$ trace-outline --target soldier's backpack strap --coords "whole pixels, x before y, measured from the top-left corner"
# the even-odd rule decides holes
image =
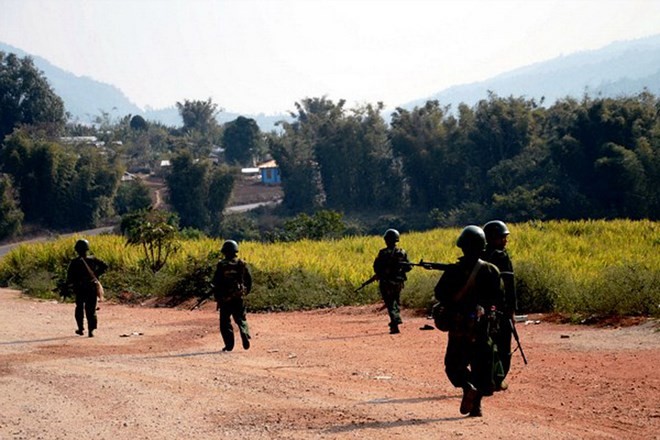
[[[479,271],[485,264],[481,259],[477,259],[474,267],[466,283],[459,291],[454,294],[452,299],[455,303],[460,301],[474,286],[476,281],[476,277]]]

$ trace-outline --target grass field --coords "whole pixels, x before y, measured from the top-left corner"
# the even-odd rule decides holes
[[[572,315],[639,315],[660,316],[660,227],[657,222],[617,220],[613,221],[570,221],[532,222],[508,225],[511,232],[508,249],[514,264],[521,312],[557,312]],[[384,245],[382,237],[362,236],[329,241],[305,241],[267,244],[252,242],[240,243],[240,257],[247,261],[253,273],[255,287],[248,300],[251,310],[289,310],[379,302],[377,288],[374,283],[356,294],[352,291],[372,275],[373,258]],[[90,238],[93,253],[110,265],[110,270],[102,279],[108,295],[136,300],[154,296],[173,296],[181,298],[201,295],[206,291],[222,240],[202,239],[181,242],[181,249],[158,274],[151,274],[144,266],[140,248],[126,247],[123,237],[109,235]],[[17,287],[37,296],[53,296],[52,291],[63,278],[68,260],[74,257],[73,246],[77,236],[51,242],[21,246],[0,260],[0,283]],[[462,254],[455,244],[460,228],[402,234],[400,245],[407,251],[411,261],[453,262]],[[416,268],[411,272],[402,297],[403,307],[426,310],[432,302],[433,288],[441,273]]]

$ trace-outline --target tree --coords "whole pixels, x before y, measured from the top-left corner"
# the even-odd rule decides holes
[[[119,167],[114,161],[101,154],[93,147],[67,147],[51,141],[33,139],[25,134],[21,129],[6,138],[4,146],[0,152],[0,166],[3,171],[11,175],[19,194],[20,203],[25,216],[25,221],[56,229],[71,228],[82,228],[95,226],[100,219],[112,213],[112,202],[121,174]]]
[[[380,114],[383,108],[382,104],[361,106],[349,111],[344,109],[345,101],[334,102],[323,97],[305,99],[296,104],[297,112],[290,115],[296,120],[292,123],[283,123],[284,134],[277,138],[271,138],[271,151],[281,169],[284,194],[284,205],[295,211],[310,211],[323,207],[341,210],[392,209],[401,206],[403,182],[399,162],[395,159],[387,133],[387,126]]]
[[[235,120],[225,124],[222,136],[222,144],[225,149],[225,157],[228,163],[246,166],[251,165],[256,154],[260,151],[262,142],[260,130],[255,120],[241,116]]]
[[[196,158],[206,157],[211,151],[214,144],[219,136],[219,127],[216,118],[218,111],[218,106],[209,98],[207,101],[191,100],[185,100],[183,103],[177,102],[176,105],[183,120],[183,126],[182,131],[185,137],[185,143]]]
[[[0,174],[0,239],[12,237],[20,233],[22,227],[23,213],[19,208],[16,194],[13,188],[10,176],[6,174]]]
[[[144,255],[144,264],[154,273],[156,273],[165,266],[169,257],[178,251],[180,246],[178,242],[178,226],[176,216],[164,211],[152,210],[145,210],[128,215],[123,218],[121,227],[122,231],[127,237],[127,245],[137,246],[142,248]]]
[[[133,211],[137,211],[147,209],[152,203],[149,189],[141,180],[133,180],[120,185],[114,199],[114,207],[117,214],[123,215]]]
[[[217,127],[217,122],[216,117],[219,110],[217,105],[210,98],[206,101],[194,100],[184,100],[184,103],[179,102],[175,103],[183,121],[183,132],[188,133],[194,130],[198,131],[203,134],[207,134]]]
[[[204,231],[219,230],[223,212],[233,188],[234,178],[229,169],[211,166],[208,161],[195,160],[190,152],[183,151],[172,159],[171,169],[166,178],[170,200],[171,204],[178,214],[183,228],[190,227]]]
[[[292,211],[310,211],[315,208],[321,207],[325,201],[318,164],[316,160],[313,148],[308,139],[299,134],[299,127],[297,123],[292,124],[284,122],[282,124],[284,132],[280,137],[269,137],[270,149],[281,171],[283,192],[284,192],[283,205]]]
[[[142,131],[148,129],[148,125],[144,118],[143,117],[139,115],[134,115],[130,120],[130,128],[133,130],[138,131]]]
[[[400,158],[409,190],[409,203],[414,207],[423,209],[432,208],[447,208],[456,203],[462,202],[461,197],[463,189],[458,186],[466,185],[467,163],[463,158],[463,154],[465,143],[460,141],[457,121],[448,115],[450,108],[441,106],[438,101],[428,101],[424,106],[408,111],[400,108],[396,110],[392,117],[390,136],[394,153]],[[463,113],[470,109],[462,108]]]
[[[65,114],[63,101],[51,88],[42,72],[35,67],[31,58],[27,57],[21,59],[12,53],[7,54],[0,51],[0,142],[17,127],[23,124],[41,126],[57,134],[65,125]]]

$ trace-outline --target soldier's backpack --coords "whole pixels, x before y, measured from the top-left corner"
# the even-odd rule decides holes
[[[244,296],[248,292],[244,283],[245,263],[239,259],[240,260],[230,261],[225,260],[220,263],[219,268],[222,274],[221,283],[217,288],[217,293],[221,298],[223,300],[228,300]]]

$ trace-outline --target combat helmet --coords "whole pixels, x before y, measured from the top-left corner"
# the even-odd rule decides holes
[[[237,254],[239,250],[237,242],[233,240],[226,240],[223,244],[221,248],[221,253],[225,254],[226,255],[235,255]]]
[[[89,251],[90,248],[88,240],[84,239],[80,239],[75,243],[74,248],[75,251],[80,254],[81,253]]]
[[[399,242],[400,238],[400,233],[395,229],[388,229],[384,234],[383,239],[384,237],[385,242]]]
[[[479,226],[473,225],[469,225],[462,230],[457,240],[457,246],[462,249],[465,254],[477,254],[483,251],[486,245],[486,237],[484,231]]]
[[[499,220],[493,220],[488,222],[484,225],[483,230],[486,236],[487,241],[491,242],[490,241],[496,238],[502,237],[511,234],[507,227],[505,223]]]

